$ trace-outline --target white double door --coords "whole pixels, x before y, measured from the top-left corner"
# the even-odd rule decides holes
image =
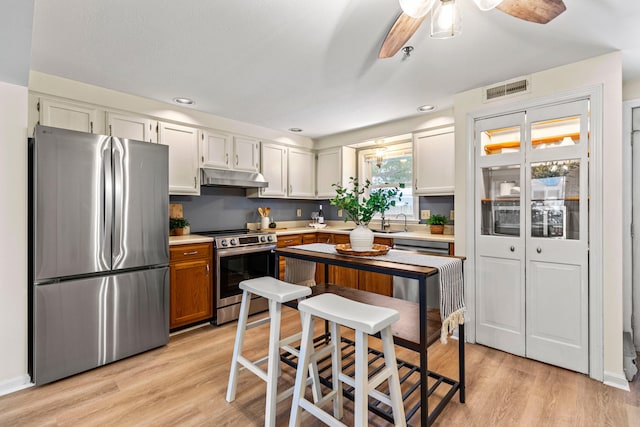
[[[511,353],[584,373],[588,373],[588,197],[589,101],[585,99],[506,115],[477,120],[475,124],[476,172],[475,234],[476,254],[476,338],[479,343]]]

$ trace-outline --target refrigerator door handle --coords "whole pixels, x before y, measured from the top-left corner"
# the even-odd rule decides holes
[[[112,268],[116,269],[124,256],[124,251],[122,246],[124,229],[123,231],[123,206],[126,188],[123,181],[124,155],[124,146],[122,141],[117,138],[112,138],[112,144],[113,184],[112,197],[114,201],[113,212],[112,256]]]
[[[101,186],[103,190],[103,197],[101,209],[102,224],[101,246],[101,251],[100,256],[103,265],[111,266],[111,241],[113,208],[113,189],[111,144],[105,144],[101,150],[102,162],[102,182]]]

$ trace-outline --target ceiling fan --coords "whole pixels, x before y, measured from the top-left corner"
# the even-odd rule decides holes
[[[394,56],[406,43],[422,24],[430,10],[434,9],[434,16],[439,13],[439,9],[443,6],[453,6],[453,0],[399,0],[403,11],[389,31],[380,49],[379,58],[388,58]],[[501,11],[517,18],[534,23],[546,24],[565,11],[566,7],[562,0],[472,0],[480,9],[484,11],[496,8]]]

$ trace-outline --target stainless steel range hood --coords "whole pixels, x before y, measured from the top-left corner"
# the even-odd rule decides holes
[[[238,187],[245,188],[260,188],[267,187],[268,183],[262,174],[249,172],[226,170],[222,170],[205,168],[201,168],[201,186],[208,186]]]

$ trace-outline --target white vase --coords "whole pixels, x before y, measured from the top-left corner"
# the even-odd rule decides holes
[[[359,225],[351,231],[349,235],[350,239],[351,249],[355,251],[370,251],[372,248],[374,238],[373,231],[370,230],[367,225]]]

